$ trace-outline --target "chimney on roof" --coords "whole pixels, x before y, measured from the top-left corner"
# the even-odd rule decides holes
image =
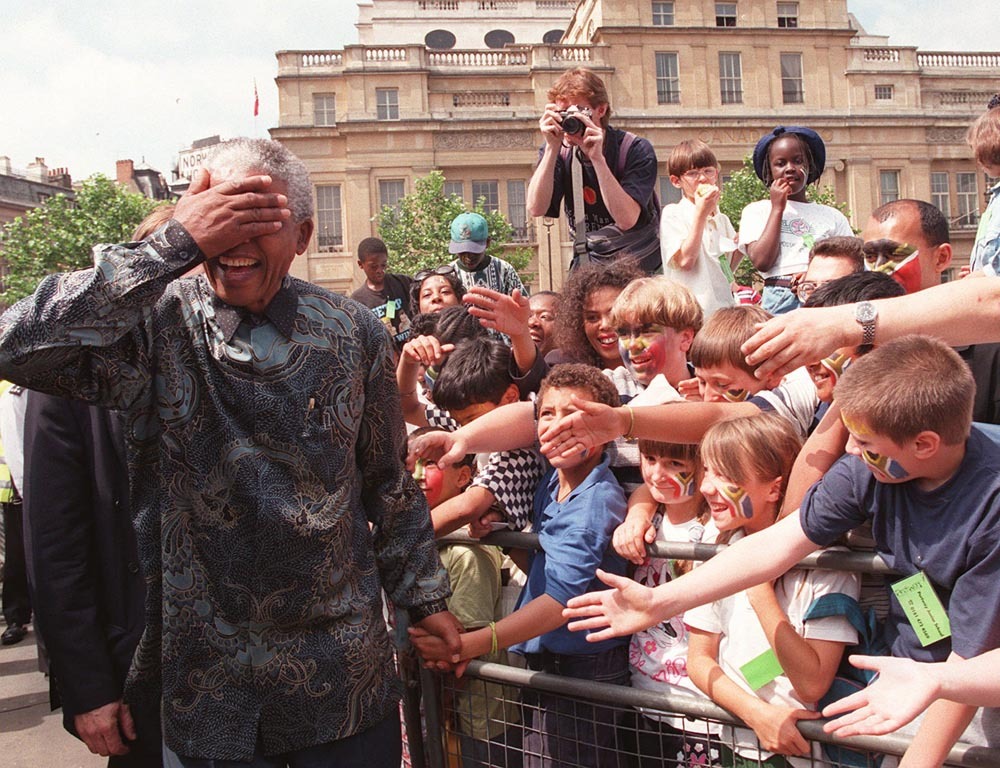
[[[52,170],[50,170],[48,174],[48,180],[50,184],[59,186],[68,189],[72,189],[72,181],[71,176],[67,168],[62,167]]]
[[[134,163],[130,158],[126,160],[118,160],[116,163],[116,179],[118,183],[129,187],[133,187]]]
[[[43,157],[36,157],[34,162],[30,163],[26,170],[26,177],[32,180],[44,183],[48,182],[48,170]]]
[[[10,158],[7,156],[0,156],[0,174],[10,175],[12,168]]]

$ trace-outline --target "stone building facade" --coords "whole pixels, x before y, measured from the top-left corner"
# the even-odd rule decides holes
[[[759,136],[779,124],[805,124],[819,131],[827,143],[827,167],[822,179],[848,205],[857,228],[882,201],[911,196],[937,203],[951,220],[957,267],[968,257],[989,180],[977,169],[964,139],[967,126],[983,109],[1000,81],[1000,52],[970,53],[923,51],[865,33],[844,0],[737,0],[733,2],[642,0],[583,0],[574,6],[562,0],[375,0],[372,6],[360,6],[359,43],[340,50],[277,52],[280,123],[270,132],[307,162],[315,183],[319,227],[306,257],[292,267],[298,275],[344,293],[361,283],[352,249],[362,238],[377,234],[373,219],[380,207],[413,190],[414,179],[440,168],[452,190],[470,202],[480,197],[508,215],[520,244],[534,250],[535,287],[560,287],[571,247],[564,220],[532,219],[525,214],[525,192],[542,141],[536,126],[550,85],[561,71],[580,64],[596,70],[609,86],[614,125],[651,139],[660,160],[662,201],[677,198],[667,178],[666,159],[676,142],[696,136],[711,144],[726,174],[738,168]]]

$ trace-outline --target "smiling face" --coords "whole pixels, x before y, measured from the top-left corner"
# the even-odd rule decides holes
[[[820,402],[829,403],[833,401],[835,385],[855,355],[855,348],[846,347],[838,349],[834,354],[817,363],[806,365],[807,369],[815,385]]]
[[[696,494],[695,463],[690,460],[673,458],[642,453],[640,457],[640,468],[644,482],[656,502],[667,504],[674,504],[690,501]]]
[[[698,381],[699,389],[702,399],[706,402],[741,402],[764,388],[765,384],[747,372],[728,363],[723,363],[711,368],[695,368],[695,374]]]
[[[446,277],[439,275],[429,275],[421,285],[419,295],[419,312],[424,313],[439,312],[448,306],[458,306],[460,302],[451,284]]]
[[[310,218],[300,222],[286,220],[278,232],[251,239],[205,262],[205,274],[212,289],[223,301],[232,306],[245,308],[254,313],[262,313],[279,290],[295,256],[305,251],[313,231],[313,223]],[[274,178],[269,192],[288,195],[288,185],[282,180]],[[212,179],[214,186],[230,179],[219,176]],[[256,174],[257,170],[250,170],[247,175]]]
[[[592,291],[586,298],[583,305],[583,328],[586,337],[597,353],[604,367],[613,369],[622,365],[622,358],[619,349],[618,336],[611,320],[611,309],[621,289],[605,286]]]
[[[743,529],[749,534],[767,527],[774,521],[775,506],[780,495],[781,479],[767,480],[752,479],[738,482],[718,472],[711,462],[706,462],[700,489],[709,506],[714,523],[720,532]]]
[[[690,330],[680,332],[662,325],[649,323],[617,329],[620,347],[620,356],[632,371],[636,378],[642,385],[647,386],[659,374],[665,375],[670,383],[675,386],[683,379],[687,378],[686,359],[686,351],[690,346],[694,332]]]
[[[801,140],[792,135],[785,135],[774,140],[769,147],[769,163],[772,180],[784,179],[788,181],[791,189],[789,197],[797,200],[804,199],[805,190],[809,173],[808,159]]]

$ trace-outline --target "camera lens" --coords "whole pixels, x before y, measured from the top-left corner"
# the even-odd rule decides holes
[[[568,116],[563,119],[561,126],[564,133],[572,135],[582,134],[585,130],[585,126],[582,120],[577,117],[572,116]]]

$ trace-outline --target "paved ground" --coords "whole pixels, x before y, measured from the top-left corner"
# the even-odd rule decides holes
[[[33,631],[21,643],[11,646],[0,646],[0,757],[0,763],[6,768],[94,768],[107,765],[107,759],[91,754],[83,744],[63,730],[61,711],[51,712],[49,706],[48,679],[38,671],[35,637]]]

